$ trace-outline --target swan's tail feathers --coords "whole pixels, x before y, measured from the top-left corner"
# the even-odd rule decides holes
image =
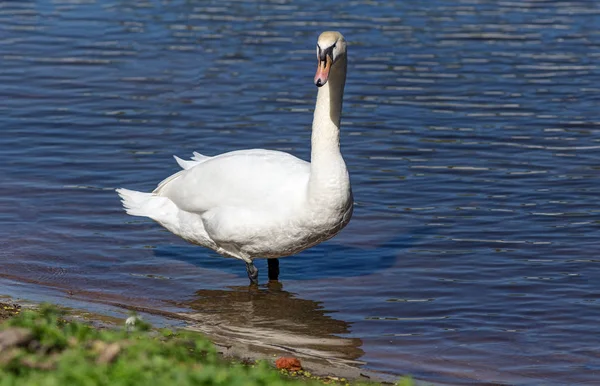
[[[140,192],[121,188],[116,190],[122,200],[123,207],[129,215],[148,217],[153,219],[161,223],[171,220],[171,217],[175,215],[177,211],[175,204],[167,198],[148,193]]]
[[[143,216],[148,217],[150,212],[151,203],[153,195],[154,194],[141,192],[121,188],[116,190],[120,197],[121,197],[121,201],[125,210],[129,215],[138,216]]]

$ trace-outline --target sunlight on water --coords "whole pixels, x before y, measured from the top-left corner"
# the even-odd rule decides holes
[[[312,2],[62,1],[0,2],[0,107],[2,182],[0,186],[0,251],[3,294],[89,305],[94,308],[133,307],[157,314],[176,315],[194,327],[225,339],[251,340],[258,347],[288,345],[313,356],[395,374],[411,373],[418,379],[448,383],[579,384],[595,382],[599,364],[594,336],[598,335],[598,220],[600,124],[597,102],[600,80],[600,7],[589,1],[543,1],[499,2],[482,0],[411,2]],[[283,288],[247,289],[244,265],[181,241],[148,220],[126,216],[113,189],[119,187],[148,191],[178,168],[171,156],[189,157],[194,150],[211,155],[241,148],[277,148],[308,159],[314,101],[315,39],[325,29],[339,29],[349,41],[349,69],[342,130],[342,149],[351,174],[356,205],[353,221],[337,238],[281,262]]]

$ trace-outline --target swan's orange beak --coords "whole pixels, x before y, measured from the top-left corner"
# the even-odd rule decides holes
[[[325,55],[325,60],[319,60],[317,71],[315,75],[314,82],[317,87],[321,87],[327,83],[332,62],[332,59],[330,55]]]

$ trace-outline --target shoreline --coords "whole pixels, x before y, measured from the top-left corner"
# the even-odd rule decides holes
[[[173,328],[180,330],[186,330],[202,334],[215,346],[217,353],[225,359],[241,363],[254,363],[258,361],[267,361],[275,369],[275,361],[282,357],[293,357],[299,359],[302,365],[302,371],[285,374],[295,378],[315,379],[324,382],[363,382],[383,384],[395,384],[402,377],[364,369],[350,364],[336,358],[321,358],[307,355],[298,350],[283,346],[268,346],[262,345],[258,342],[240,341],[220,336],[208,334],[200,328],[191,328],[187,325]],[[116,329],[124,325],[125,319],[93,313],[80,309],[66,308],[56,304],[55,306],[66,312],[69,319],[91,325],[95,329]],[[0,324],[17,315],[23,310],[29,309],[36,310],[39,304],[21,300],[14,300],[8,297],[0,297]],[[160,317],[172,320],[191,322],[184,315],[166,312],[160,312]],[[143,321],[145,315],[152,314],[156,315],[156,311],[142,308],[128,307],[129,312],[139,312]]]

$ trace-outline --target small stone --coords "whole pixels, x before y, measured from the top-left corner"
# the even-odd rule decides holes
[[[277,369],[284,369],[290,371],[298,371],[302,370],[302,368],[300,360],[296,358],[292,357],[280,357],[275,363]]]
[[[105,346],[99,356],[97,360],[97,364],[107,364],[113,362],[119,354],[121,350],[121,346],[117,343],[112,343]]]
[[[10,328],[0,332],[0,352],[9,348],[17,346],[23,346],[28,344],[33,338],[33,333],[29,330],[25,328]]]
[[[92,350],[96,352],[96,353],[100,353],[104,351],[106,349],[107,343],[104,342],[99,340],[94,340],[96,341],[91,342],[91,346]]]

